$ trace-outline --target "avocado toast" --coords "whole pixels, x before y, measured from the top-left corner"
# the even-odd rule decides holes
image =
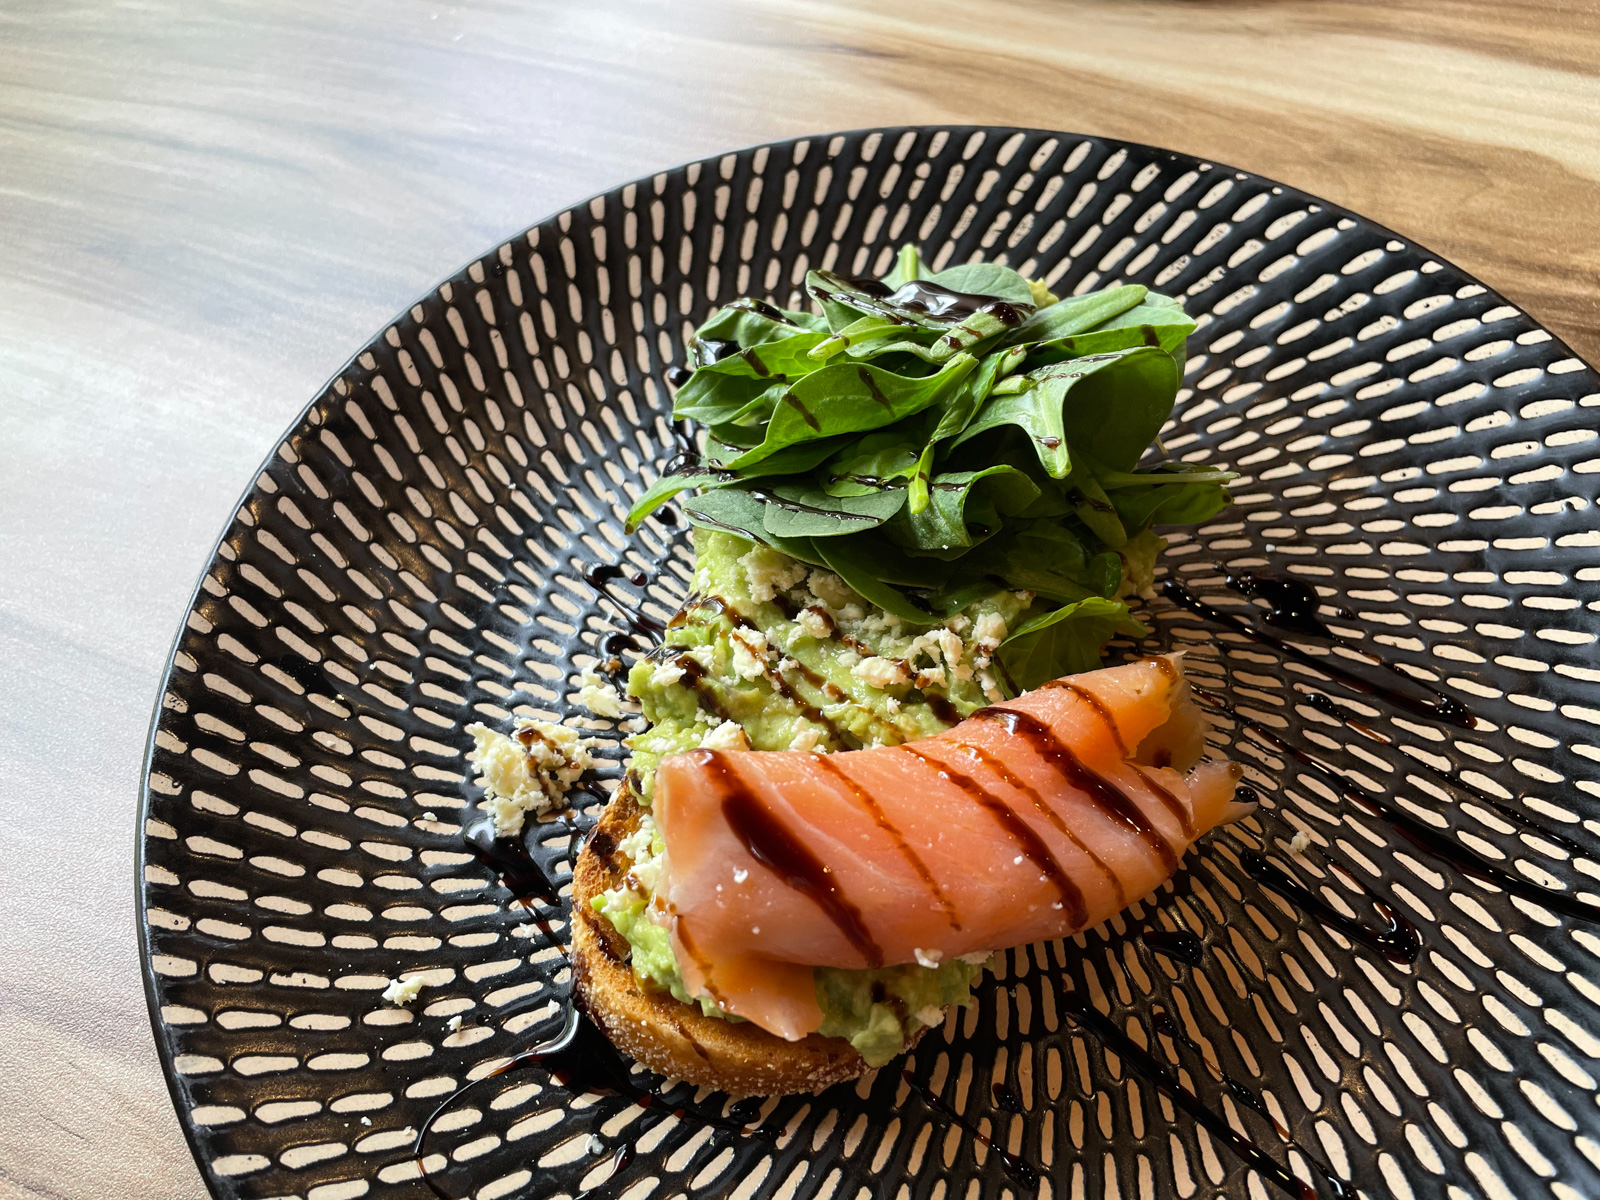
[[[909,247],[883,281],[811,272],[806,287],[820,314],[745,299],[716,312],[692,340],[694,372],[680,373],[674,415],[701,426],[700,453],[679,456],[633,507],[632,525],[684,490],[697,559],[691,594],[657,646],[632,666],[627,683],[649,726],[630,740],[632,764],[575,868],[573,941],[578,993],[586,1009],[619,1046],[652,1068],[741,1095],[810,1090],[889,1062],[969,997],[989,949],[947,957],[919,949],[906,961],[841,960],[800,967],[819,1016],[802,1036],[780,1037],[718,1002],[698,966],[685,984],[685,929],[660,888],[672,856],[654,807],[658,767],[686,756],[827,755],[920,743],[1063,674],[1096,668],[1108,639],[1144,635],[1125,600],[1149,588],[1161,542],[1151,525],[1203,521],[1228,503],[1227,474],[1170,462],[1140,470],[1139,460],[1172,410],[1191,322],[1177,302],[1131,285],[1061,300],[1003,265],[973,263],[931,273]]]

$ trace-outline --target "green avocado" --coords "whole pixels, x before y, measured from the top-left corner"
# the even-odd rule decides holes
[[[642,805],[649,806],[658,761],[706,744],[732,748],[835,751],[901,743],[932,735],[1001,695],[986,656],[1007,629],[1020,623],[1033,597],[998,588],[932,631],[910,627],[865,601],[833,576],[729,533],[695,528],[696,568],[689,597],[656,651],[630,669],[628,691],[640,701],[649,728],[631,740],[630,780]],[[981,966],[954,959],[933,967],[902,963],[874,970],[816,969],[823,1034],[848,1039],[872,1067],[884,1065],[903,1050],[909,1038],[950,1004],[968,1004]],[[635,863],[634,886],[595,897],[594,906],[629,941],[634,975],[713,1016],[726,1015],[709,999],[688,994],[664,927],[649,920],[651,860],[665,849],[651,822],[651,835],[628,849]]]

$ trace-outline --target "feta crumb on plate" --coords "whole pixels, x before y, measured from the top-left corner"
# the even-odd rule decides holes
[[[518,722],[514,737],[497,732],[478,722],[465,727],[474,738],[476,746],[467,755],[487,793],[482,808],[492,816],[496,836],[513,836],[520,832],[527,814],[539,815],[557,806],[566,792],[594,763],[592,753],[576,731],[550,722],[523,720]]]
[[[1296,854],[1304,854],[1310,845],[1310,838],[1308,832],[1303,830],[1297,830],[1290,842],[1290,850]]]
[[[417,998],[423,985],[423,980],[419,975],[404,980],[398,979],[391,980],[382,997],[385,1002],[398,1007],[407,1006]]]
[[[918,964],[926,968],[933,968],[938,966],[942,958],[942,952],[938,950],[926,950],[919,948],[914,948],[913,953]]]
[[[621,718],[627,714],[619,694],[607,679],[591,669],[585,669],[579,677],[578,703],[597,716],[607,718]]]

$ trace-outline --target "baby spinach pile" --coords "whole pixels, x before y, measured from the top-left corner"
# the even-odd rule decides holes
[[[1035,592],[1037,605],[998,652],[1009,686],[1023,691],[1061,674],[1098,667],[1101,648],[1115,633],[1144,634],[1118,596],[1149,580],[1160,541],[1151,526],[1203,522],[1229,503],[1228,473],[1169,461],[1139,470],[1138,463],[1170,415],[1182,374],[1185,340],[1196,326],[1177,301],[1132,284],[1061,299],[999,263],[968,263],[931,274],[909,245],[881,282],[811,270],[805,283],[821,314],[782,310],[763,300],[742,299],[718,311],[697,332],[692,345],[696,368],[676,393],[673,415],[705,428],[704,456],[681,455],[629,513],[630,529],[679,491],[700,490],[682,506],[693,523],[734,532],[836,573],[863,597],[915,625],[933,624],[1000,586]]]

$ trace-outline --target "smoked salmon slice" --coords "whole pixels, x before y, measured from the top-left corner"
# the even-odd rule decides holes
[[[664,760],[658,770],[653,808],[666,848],[659,892],[686,987],[785,1039],[799,1039],[820,1026],[813,967],[860,968],[938,960],[1064,936],[1095,926],[1171,878],[1188,846],[1224,818],[1241,772],[1228,760],[1203,760],[1205,723],[1189,695],[1177,655],[1057,679],[1027,695],[983,709],[944,733],[905,745],[831,754],[698,750]]]

